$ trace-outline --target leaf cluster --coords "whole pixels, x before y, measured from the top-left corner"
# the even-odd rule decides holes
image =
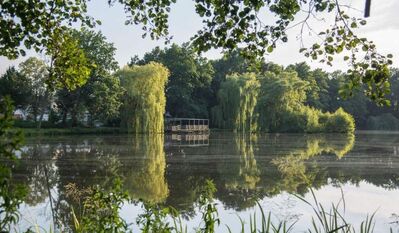
[[[4,97],[0,99],[0,231],[8,232],[11,230],[11,226],[18,223],[20,216],[19,207],[27,193],[26,187],[21,185],[17,185],[13,182],[12,175],[12,170],[17,164],[18,159],[16,153],[20,148],[23,142],[23,138],[21,132],[11,131],[13,124],[13,110],[12,103],[9,97]]]

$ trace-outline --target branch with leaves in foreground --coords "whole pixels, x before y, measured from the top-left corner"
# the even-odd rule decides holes
[[[300,27],[301,50],[304,56],[331,66],[334,58],[341,54],[349,67],[348,84],[343,90],[343,95],[352,95],[353,90],[363,85],[367,87],[365,94],[380,105],[390,105],[385,96],[389,91],[389,77],[387,71],[392,62],[392,54],[385,55],[378,52],[372,41],[358,36],[354,30],[366,25],[366,19],[358,18],[346,14],[353,8],[337,0],[254,0],[250,1],[234,0],[227,1],[195,0],[193,4],[197,14],[202,20],[203,28],[193,35],[191,42],[192,47],[200,54],[214,48],[231,51],[241,47],[244,56],[253,61],[273,52],[274,49],[290,39],[289,30],[296,27]],[[0,55],[6,56],[13,59],[26,54],[26,49],[32,49],[41,52],[48,50],[53,58],[60,58],[54,55],[53,47],[60,31],[67,31],[73,24],[80,23],[82,27],[94,27],[101,22],[88,15],[88,0],[74,1],[47,1],[37,0],[33,1],[15,0],[15,1],[0,1]],[[164,39],[167,44],[172,38],[169,32],[169,18],[171,10],[177,0],[145,0],[141,1],[131,0],[108,0],[108,5],[121,4],[124,8],[127,17],[125,24],[139,25],[143,31],[143,37],[149,36],[153,39]],[[81,66],[62,67],[57,69],[57,65],[65,64],[62,58],[59,63],[55,62],[54,70],[67,72],[56,76],[68,87],[78,86],[85,82],[84,74],[70,69]],[[332,18],[331,22],[324,22],[323,25],[328,25],[325,30],[316,31],[314,22],[322,21],[326,18]],[[318,42],[306,47],[301,36],[312,33],[311,40],[315,39]],[[85,63],[84,56],[78,55],[79,59],[75,58],[71,61],[77,64]]]

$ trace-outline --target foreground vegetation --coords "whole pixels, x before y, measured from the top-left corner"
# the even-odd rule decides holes
[[[197,201],[198,214],[202,217],[198,226],[192,229],[188,229],[184,223],[178,211],[172,207],[164,207],[161,205],[147,202],[142,205],[143,213],[136,218],[137,227],[140,232],[147,233],[185,233],[189,232],[208,233],[213,233],[221,231],[235,232],[266,233],[286,233],[295,231],[295,222],[291,223],[284,221],[276,221],[271,218],[271,213],[266,213],[261,205],[258,203],[260,219],[257,216],[257,212],[250,214],[248,222],[238,216],[236,220],[240,222],[241,228],[238,232],[226,225],[223,227],[223,220],[219,218],[213,195],[216,190],[212,181],[206,180],[203,186],[199,187],[200,195]],[[133,226],[120,217],[119,213],[123,205],[132,201],[129,197],[127,193],[123,192],[120,180],[115,178],[113,188],[105,190],[98,186],[85,190],[79,190],[72,184],[68,185],[68,196],[72,196],[75,200],[81,203],[81,208],[77,210],[72,208],[71,213],[73,220],[73,224],[65,229],[67,232],[78,232],[82,233],[87,232],[134,232]],[[374,214],[367,216],[358,228],[350,224],[345,218],[345,201],[343,195],[339,205],[332,204],[331,209],[326,209],[317,199],[312,190],[313,203],[307,201],[298,195],[297,197],[301,200],[313,208],[314,214],[307,230],[310,233],[344,232],[348,233],[369,233],[374,232]],[[41,227],[34,226],[26,232],[34,232],[38,233],[42,232]]]

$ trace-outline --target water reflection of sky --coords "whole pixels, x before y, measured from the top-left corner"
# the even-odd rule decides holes
[[[271,211],[275,220],[299,221],[295,224],[295,232],[300,232],[309,227],[312,210],[308,205],[289,193],[293,192],[302,195],[308,200],[312,200],[308,188],[312,186],[319,201],[328,208],[332,202],[337,203],[341,197],[341,186],[346,202],[345,217],[358,228],[361,221],[365,219],[367,213],[371,214],[376,210],[376,232],[388,232],[391,225],[398,233],[399,227],[388,223],[394,221],[390,215],[399,213],[399,158],[398,153],[399,135],[373,134],[357,134],[356,138],[337,135],[262,135],[255,137],[219,133],[204,137],[193,137],[196,141],[170,141],[172,137],[146,139],[121,136],[44,138],[39,140],[29,140],[26,148],[27,154],[15,175],[19,181],[26,183],[34,190],[26,203],[21,206],[22,220],[21,228],[31,225],[43,226],[48,229],[53,220],[47,189],[52,189],[53,210],[56,204],[66,206],[57,210],[59,215],[64,217],[70,208],[63,187],[70,181],[83,188],[92,185],[102,183],[110,177],[114,168],[125,180],[125,186],[132,197],[164,202],[181,210],[190,220],[186,221],[189,228],[198,226],[199,217],[196,213],[195,201],[199,194],[194,190],[206,179],[212,179],[218,190],[215,195],[218,203],[219,216],[222,221],[220,232],[226,232],[225,223],[233,229],[240,229],[241,225],[238,216],[248,223],[250,214],[256,211],[259,218],[260,213],[256,206],[255,197],[260,198],[260,203],[266,212]],[[127,204],[120,213],[130,222],[135,223],[135,218],[141,211],[140,205]],[[47,180],[43,178],[45,174],[50,177]]]
[[[359,185],[345,184],[341,187],[345,196],[346,204],[345,215],[357,229],[366,217],[367,213],[372,213],[376,212],[375,217],[376,223],[375,228],[375,232],[388,232],[391,226],[395,232],[399,232],[399,225],[389,223],[395,220],[391,218],[393,213],[398,213],[399,207],[399,189],[386,191],[388,190],[375,186],[366,182],[361,182]],[[265,212],[272,212],[274,220],[287,220],[291,223],[298,220],[295,224],[295,232],[303,232],[308,228],[312,216],[314,216],[313,211],[308,205],[294,196],[285,192],[270,198],[264,198],[260,202]],[[21,211],[24,216],[22,220],[23,230],[27,225],[52,226],[51,209],[46,198],[46,203],[42,203],[36,206],[23,205]],[[221,202],[217,200],[219,215],[223,222],[219,228],[218,232],[227,232],[225,225],[237,230],[241,228],[238,215],[247,223],[249,222],[249,217],[255,211],[260,218],[260,213],[257,207],[238,212],[231,209],[224,209]],[[327,185],[315,191],[318,201],[327,207],[333,202],[338,203],[341,198],[341,189],[330,185]],[[121,214],[128,222],[135,223],[136,216],[142,212],[140,205],[126,204],[122,209]],[[189,228],[194,228],[199,226],[200,216],[197,215],[188,221],[183,221]],[[306,194],[305,198],[309,201],[313,200],[311,194]],[[138,228],[135,224],[132,227],[136,233]]]

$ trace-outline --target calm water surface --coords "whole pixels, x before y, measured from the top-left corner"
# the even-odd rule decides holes
[[[73,136],[28,138],[21,163],[15,175],[18,181],[27,184],[31,191],[20,209],[23,215],[21,229],[36,223],[46,229],[55,224],[67,228],[71,220],[71,206],[77,208],[79,204],[65,193],[67,185],[73,183],[78,189],[83,190],[96,184],[108,186],[115,175],[122,176],[124,189],[136,200],[142,199],[175,207],[181,212],[189,228],[198,226],[197,203],[199,188],[206,179],[213,179],[217,189],[215,195],[220,218],[223,222],[218,231],[226,232],[225,224],[238,231],[240,226],[238,216],[248,222],[250,214],[257,210],[257,199],[265,211],[271,211],[274,219],[296,222],[294,232],[303,232],[309,225],[313,210],[293,194],[301,195],[308,200],[313,200],[309,188],[313,189],[319,201],[327,206],[340,200],[342,191],[346,202],[345,217],[357,226],[368,214],[376,213],[376,232],[389,232],[389,228],[393,228],[394,232],[399,232],[396,215],[399,211],[399,134],[375,133],[359,133],[354,136],[332,135],[271,134],[253,136],[246,136],[229,133],[212,133],[208,135],[158,135],[150,137],[130,137],[125,135],[111,136]],[[135,223],[136,216],[141,213],[141,202],[134,204],[126,204],[121,213],[128,222]],[[132,229],[137,232],[137,226],[133,224]]]

